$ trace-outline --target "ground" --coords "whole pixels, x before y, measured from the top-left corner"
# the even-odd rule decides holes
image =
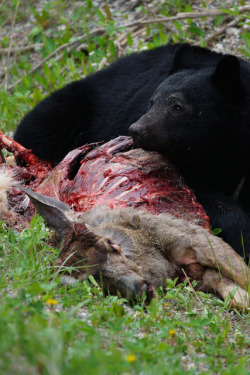
[[[48,232],[41,219],[37,217],[32,222],[31,229],[19,234],[2,226],[0,232],[0,372],[4,374],[65,374],[80,373],[93,374],[181,374],[250,374],[249,349],[250,343],[249,312],[239,313],[214,296],[195,292],[187,282],[177,286],[170,280],[158,294],[159,298],[146,309],[140,300],[132,308],[123,300],[113,296],[104,297],[102,292],[93,279],[66,286],[61,283],[60,276],[52,273],[51,267],[58,253],[49,245]],[[32,0],[2,0],[0,6],[0,35],[1,47],[0,76],[1,82],[0,95],[1,129],[11,134],[24,113],[51,91],[71,81],[102,68],[124,54],[170,42],[188,41],[195,44],[208,46],[218,51],[234,53],[239,56],[250,57],[249,10],[237,15],[237,7],[246,6],[248,2],[238,1],[231,12],[232,1],[194,1],[188,4],[183,0],[159,1],[92,0],[70,2],[61,0],[36,1]],[[185,12],[200,12],[196,18],[176,19],[166,23],[165,18]],[[223,15],[201,17],[201,12],[223,9],[227,12]]]

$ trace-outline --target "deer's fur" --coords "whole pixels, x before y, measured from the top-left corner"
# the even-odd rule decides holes
[[[249,297],[247,291],[249,287],[249,269],[241,257],[227,244],[221,239],[210,232],[195,224],[168,214],[153,215],[144,211],[138,211],[132,208],[111,210],[106,207],[97,207],[89,211],[79,214],[73,213],[66,204],[57,200],[23,188],[38,211],[57,232],[64,241],[58,261],[56,266],[74,266],[77,270],[72,274],[77,278],[84,278],[91,274],[102,282],[103,287],[113,293],[118,290],[124,296],[131,298],[145,291],[148,300],[155,296],[154,288],[164,285],[166,278],[174,278],[183,274],[183,269],[189,277],[199,280],[199,289],[207,291],[212,291],[218,294],[224,299],[234,291],[231,301],[232,305],[244,308],[249,305]],[[0,214],[7,212],[6,205],[7,201],[6,190],[11,185],[11,180],[2,176],[0,180]]]
[[[172,278],[182,274],[182,268],[193,278],[200,280],[200,288],[217,292],[224,297],[229,293],[222,291],[224,282],[226,290],[233,289],[234,281],[243,289],[247,288],[249,277],[249,271],[242,259],[234,250],[221,239],[199,226],[168,214],[152,215],[145,212],[138,212],[131,208],[119,210],[108,210],[104,207],[94,209],[83,214],[81,220],[89,224],[98,235],[106,236],[122,247],[126,257],[132,260],[141,267],[143,277],[151,282],[156,287],[163,285],[166,278]],[[223,280],[221,280],[220,272],[222,274]]]
[[[11,173],[9,172],[1,171],[0,176],[0,220],[3,221],[7,222],[9,225],[14,226],[17,220],[17,215],[13,212],[9,210],[9,207],[7,195],[8,190],[14,185],[14,181]]]
[[[60,261],[73,265],[75,256],[80,261],[86,259],[89,266],[95,266],[94,276],[98,278],[101,272],[103,285],[112,291],[119,290],[123,295],[126,288],[132,296],[132,290],[145,290],[150,298],[153,294],[150,285],[157,287],[165,283],[166,278],[174,278],[183,274],[183,270],[190,276],[199,280],[199,288],[203,290],[211,290],[218,294],[225,299],[235,288],[235,293],[232,299],[232,306],[246,307],[249,303],[249,297],[246,291],[249,285],[249,270],[242,258],[227,244],[221,239],[205,229],[184,219],[176,218],[167,213],[158,215],[153,215],[144,211],[138,211],[132,208],[111,210],[104,206],[95,208],[79,215],[72,212],[67,205],[54,199],[29,191],[25,189],[39,213],[46,218],[47,222],[66,239],[60,254]],[[78,277],[85,277],[90,271],[84,269],[78,272]],[[100,244],[104,241],[106,245],[100,250]],[[92,241],[85,241],[91,233]],[[79,231],[79,227],[84,226],[84,231]],[[53,214],[49,213],[53,208]]]

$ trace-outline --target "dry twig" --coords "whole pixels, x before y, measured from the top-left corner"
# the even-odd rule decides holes
[[[221,15],[225,15],[229,14],[226,11],[222,10],[214,9],[210,9],[212,10],[201,12],[179,13],[175,16],[169,17],[162,17],[146,20],[140,20],[123,25],[124,28],[128,28],[137,25],[146,25],[151,23],[164,22],[172,22],[172,21],[185,19],[192,18],[213,17]],[[239,14],[250,11],[250,5],[246,5],[246,6],[239,7],[238,10]],[[232,12],[235,9],[231,9]]]
[[[21,0],[18,0],[16,4],[15,12],[14,15],[11,27],[11,32],[9,45],[8,54],[7,52],[6,66],[8,66],[8,63],[10,55],[10,51],[13,40],[13,36],[14,30],[17,14],[18,9],[20,1]],[[8,72],[8,68],[5,73],[5,91],[7,88]]]
[[[219,28],[214,32],[209,34],[208,36],[204,38],[204,41],[209,42],[215,38],[216,37],[224,33],[227,29],[236,25],[239,21],[239,19],[237,18],[235,19],[223,26]],[[193,44],[197,46],[201,45],[198,43]]]
[[[43,44],[41,43],[36,43],[38,44],[34,44],[20,47],[16,47],[0,48],[0,54],[4,54],[8,53],[11,54],[16,53],[20,53],[29,51],[34,50],[43,46]]]
[[[196,298],[201,305],[203,305],[202,301],[197,294],[190,281],[184,269],[182,267],[182,271],[185,277],[186,278],[189,285],[194,293],[196,297]]]
[[[220,15],[227,15],[227,12],[222,10],[216,9],[213,9],[201,12],[180,13],[175,16],[169,17],[164,17],[152,18],[148,20],[144,17],[137,21],[136,21],[122,25],[121,28],[136,28],[131,36],[135,36],[139,34],[144,31],[144,27],[139,27],[154,23],[164,23],[164,27],[166,22],[171,22],[175,20],[179,20],[191,18],[214,17]],[[72,41],[64,44],[60,46],[32,68],[30,74],[34,73],[38,69],[46,62],[63,50],[71,47],[81,40],[86,39],[87,35],[83,33],[83,35],[77,37]],[[216,36],[221,34],[229,27],[238,23],[238,17],[237,20],[234,20],[228,24],[220,28],[214,33],[207,36],[206,41],[210,41]],[[126,40],[127,36],[123,33],[116,41],[117,46],[122,47],[126,44]],[[101,35],[106,32],[106,28],[99,28],[89,33],[89,37],[97,35]],[[238,13],[240,14],[245,12],[250,11],[250,5],[246,5],[238,8]],[[16,82],[6,87],[6,90],[12,90],[14,87],[22,82],[22,78]],[[56,61],[61,60],[63,53],[57,56]],[[9,48],[9,55],[11,50]],[[235,9],[231,9],[232,11]]]
[[[0,10],[1,8],[7,1],[8,0],[3,0],[0,5]]]
[[[78,41],[80,41],[85,38],[88,35],[84,34],[80,36],[75,38],[74,39],[73,41],[66,43],[65,43],[57,48],[57,49],[53,51],[45,58],[33,67],[29,73],[31,74],[35,72],[38,69],[46,62],[56,55],[56,54],[62,50],[67,48],[73,45]],[[102,34],[104,31],[105,33],[105,29],[101,28],[99,28],[89,33],[89,37]],[[8,90],[12,90],[14,87],[22,82],[22,79],[19,80],[13,84],[9,85],[7,88]],[[56,61],[60,60],[60,59],[63,55],[62,53],[60,56],[61,57],[56,59]]]

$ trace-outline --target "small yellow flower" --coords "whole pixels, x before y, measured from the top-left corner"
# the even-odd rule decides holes
[[[127,362],[132,363],[136,361],[136,356],[134,354],[130,354],[126,356],[126,358]]]
[[[57,304],[59,302],[57,300],[53,299],[48,299],[46,302],[50,305],[52,306]]]
[[[176,330],[175,329],[171,329],[169,332],[169,335],[172,337],[176,335]]]
[[[171,304],[173,303],[166,302],[164,303],[163,304],[163,305],[165,308],[174,306]]]

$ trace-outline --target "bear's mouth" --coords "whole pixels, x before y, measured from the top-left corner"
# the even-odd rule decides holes
[[[161,147],[155,142],[150,141],[149,139],[145,139],[141,137],[136,137],[136,139],[133,138],[134,146],[134,148],[141,148],[145,150],[146,151],[153,151],[161,153],[165,150],[164,149],[163,147],[161,151]]]
[[[153,138],[155,137],[151,135],[151,137],[148,133],[146,137],[140,135],[140,136],[133,137],[133,142],[134,148],[141,148],[146,151],[152,151],[157,152],[166,156],[171,154],[173,150],[170,144],[170,142],[162,142],[162,140],[156,139]]]
[[[155,140],[155,137],[144,130],[143,131],[139,131],[136,129],[134,130],[130,128],[129,132],[133,140],[134,148],[141,148],[145,150],[146,151],[155,151],[160,152],[159,149],[163,149],[163,145],[159,144],[160,142],[157,140]]]

